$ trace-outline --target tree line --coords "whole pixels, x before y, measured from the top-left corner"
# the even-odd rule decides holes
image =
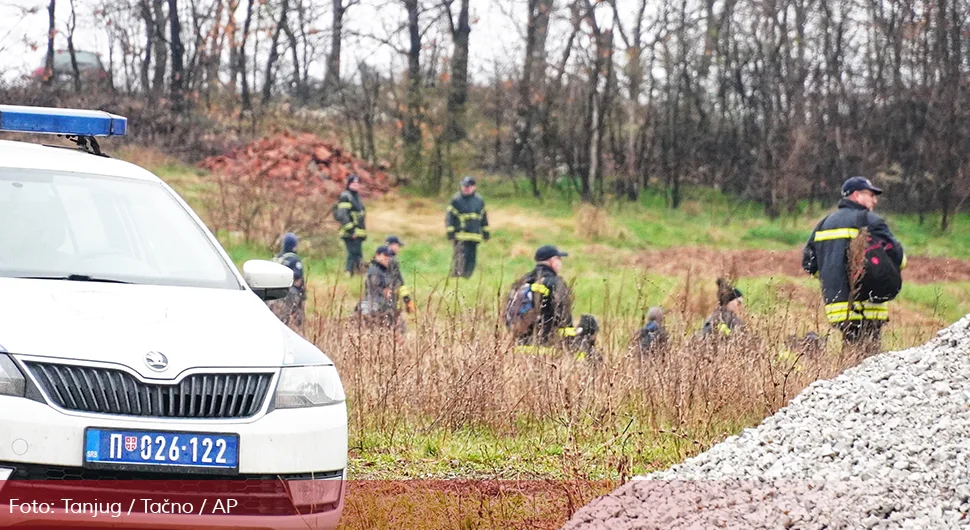
[[[709,186],[763,204],[768,215],[779,216],[798,207],[799,201],[829,200],[844,178],[857,174],[870,175],[892,192],[885,197],[894,210],[940,215],[940,227],[946,230],[970,193],[970,139],[966,72],[970,55],[970,0],[494,0],[512,28],[505,41],[517,54],[474,65],[471,32],[480,31],[469,0],[99,0],[93,19],[110,44],[108,62],[117,91],[152,102],[163,101],[179,114],[231,105],[242,116],[258,116],[267,108],[285,105],[299,115],[339,121],[354,150],[370,160],[389,159],[403,173],[434,193],[453,184],[458,169],[471,166],[525,178],[532,195],[541,196],[550,185],[572,187],[585,201],[598,202],[610,195],[636,200],[647,187],[661,190],[674,209],[683,202],[687,186]],[[344,52],[348,44],[391,52],[391,64],[357,58]],[[49,0],[51,33],[47,57],[50,68],[57,34],[53,0]],[[369,17],[381,12],[381,20],[359,25],[354,17]],[[73,50],[74,3],[67,41]],[[74,90],[83,90],[76,75]]]

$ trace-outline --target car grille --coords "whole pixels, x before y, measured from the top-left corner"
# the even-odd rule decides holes
[[[273,374],[263,373],[216,374],[192,374],[176,384],[143,383],[124,371],[104,368],[27,361],[25,364],[49,398],[58,406],[70,410],[98,413],[171,418],[243,418],[255,415],[261,408],[269,390]]]

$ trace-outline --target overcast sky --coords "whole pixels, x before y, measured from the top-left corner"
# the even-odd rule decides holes
[[[28,73],[42,65],[46,48],[47,2],[35,0],[0,0],[0,68],[6,81]],[[473,24],[470,45],[472,58],[470,64],[476,77],[480,77],[484,70],[491,70],[496,59],[503,64],[517,64],[521,62],[521,30],[513,24],[508,14],[514,10],[516,17],[524,20],[525,12],[523,0],[471,0]],[[93,11],[98,3],[94,0],[76,0],[78,16],[78,28],[75,35],[76,49],[98,50],[107,64],[107,39],[104,30],[95,28]],[[364,4],[353,8],[348,21],[351,28],[364,33],[384,33],[384,28],[399,24],[401,13],[385,7],[378,9],[366,0]],[[351,65],[360,59],[386,66],[401,59],[393,50],[372,40],[348,38],[344,46],[344,65]],[[59,0],[56,5],[57,27],[63,32],[71,8],[67,0]],[[329,28],[329,12],[325,12],[324,19],[315,25],[324,30]],[[58,48],[66,48],[66,38],[59,34],[57,42]],[[327,0],[312,0],[318,4],[326,6],[331,3]],[[322,64],[317,64],[314,73],[322,75]],[[23,14],[33,8],[33,13]]]

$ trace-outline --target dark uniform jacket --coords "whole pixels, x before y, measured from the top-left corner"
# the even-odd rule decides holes
[[[650,321],[639,330],[635,338],[635,346],[642,352],[647,352],[653,349],[660,349],[666,346],[668,339],[668,332],[656,321]]]
[[[740,331],[743,327],[743,321],[734,313],[724,307],[717,307],[703,324],[702,333],[705,336],[711,336],[715,334],[723,338],[727,338],[734,333]]]
[[[365,291],[363,299],[359,305],[359,309],[362,314],[391,313],[394,309],[389,291],[393,289],[394,283],[387,267],[381,264],[376,261],[372,261],[367,272],[365,282]]]
[[[339,230],[340,236],[345,239],[355,238],[360,239],[366,239],[365,214],[365,209],[360,198],[358,193],[347,189],[339,194],[337,207],[334,216],[341,226]]]
[[[283,252],[274,257],[275,262],[285,265],[293,271],[293,285],[290,287],[299,291],[301,297],[305,297],[306,288],[304,278],[302,261],[296,253],[292,252]]]
[[[405,283],[400,267],[400,264],[396,258],[392,258],[389,264],[388,270],[388,274],[392,282],[392,292],[393,302],[396,308],[398,296],[406,303],[410,300],[410,289]]]
[[[901,270],[905,266],[906,258],[903,249],[882,218],[854,201],[842,199],[837,210],[826,217],[815,227],[803,251],[803,269],[820,279],[827,318],[830,323],[836,324],[852,320],[888,320],[888,304],[863,301],[856,301],[851,311],[848,305],[850,290],[847,266],[847,252],[851,241],[865,225],[873,239],[893,244],[886,252]]]
[[[519,285],[526,283],[533,283],[532,290],[533,294],[541,295],[541,304],[539,308],[539,314],[534,324],[518,338],[520,342],[531,342],[534,337],[539,344],[548,344],[554,338],[575,336],[577,330],[573,327],[572,306],[572,295],[567,285],[551,268],[544,264],[540,264],[520,281]]]
[[[452,198],[446,212],[446,228],[448,239],[453,240],[479,243],[489,239],[488,221],[484,201],[476,192],[467,196],[458,191]]]

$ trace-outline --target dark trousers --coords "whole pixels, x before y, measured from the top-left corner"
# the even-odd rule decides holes
[[[346,238],[344,240],[347,250],[346,271],[353,275],[361,271],[361,262],[363,257],[362,250],[362,246],[363,240],[355,238]]]
[[[454,243],[454,254],[452,276],[457,277],[459,276],[467,278],[471,276],[474,271],[476,264],[477,250],[478,242],[460,241]]]
[[[871,356],[878,354],[881,349],[881,328],[885,322],[878,320],[862,320],[860,321],[851,321],[843,322],[837,325],[843,336],[843,342],[846,348],[852,352],[860,361]]]

